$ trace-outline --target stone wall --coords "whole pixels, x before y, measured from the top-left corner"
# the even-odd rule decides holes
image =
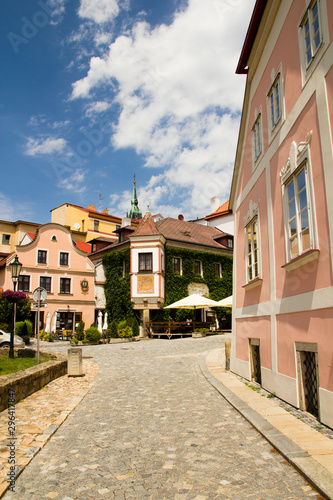
[[[0,412],[8,408],[8,394],[10,388],[12,394],[15,393],[15,403],[16,403],[42,388],[53,380],[67,374],[67,356],[58,353],[40,352],[40,356],[50,357],[50,361],[45,362],[39,365],[11,374],[0,377]],[[14,356],[21,355],[32,357],[36,357],[36,351],[29,349],[14,349]],[[0,355],[8,355],[8,349],[0,349]]]

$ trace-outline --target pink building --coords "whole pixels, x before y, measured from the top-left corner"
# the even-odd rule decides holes
[[[22,240],[23,244],[15,246],[15,252],[11,254],[0,263],[0,289],[13,289],[13,284],[11,278],[10,265],[16,254],[23,266],[19,277],[18,290],[24,291],[33,302],[32,293],[39,285],[47,290],[47,308],[41,309],[41,328],[45,328],[47,312],[49,314],[52,328],[55,318],[55,312],[57,312],[57,328],[75,330],[75,324],[83,320],[88,328],[94,320],[95,303],[94,298],[94,283],[95,269],[93,264],[87,256],[90,246],[81,242],[76,244],[72,239],[71,232],[66,228],[56,223],[47,223],[38,228],[36,235],[28,234]]]
[[[333,428],[333,291],[332,280],[333,258],[333,168],[332,132],[333,90],[333,2],[329,0],[281,0],[277,1],[257,0],[237,68],[237,74],[247,74],[245,95],[231,192],[230,205],[235,215],[234,285],[233,330],[231,369],[245,378],[255,380],[282,399],[315,415],[324,423]]]

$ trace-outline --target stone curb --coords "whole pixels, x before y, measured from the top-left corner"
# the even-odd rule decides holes
[[[209,383],[259,432],[279,453],[303,475],[308,482],[314,486],[323,497],[329,500],[333,500],[333,486],[332,475],[312,458],[307,452],[303,450],[277,429],[243,401],[213,375],[206,365],[206,357],[210,351],[206,351],[201,355],[200,362],[200,370]]]

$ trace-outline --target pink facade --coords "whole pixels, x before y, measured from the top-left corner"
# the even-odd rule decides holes
[[[18,289],[24,291],[33,303],[32,293],[37,287],[41,286],[47,290],[47,308],[41,309],[41,328],[45,328],[47,315],[49,313],[52,328],[57,311],[57,329],[61,328],[73,330],[79,321],[83,319],[87,328],[94,320],[95,303],[94,298],[94,281],[95,271],[93,263],[89,260],[86,253],[78,249],[73,241],[69,230],[58,224],[49,223],[40,226],[34,239],[29,244],[16,246],[15,253],[9,256],[6,261],[6,266],[0,270],[0,287],[4,289],[13,289],[13,284],[11,278],[10,265],[16,254],[23,266],[20,275]]]
[[[236,73],[248,75],[230,201],[235,217],[233,340],[231,369],[246,378],[258,381],[267,389],[292,404],[312,413],[327,425],[333,427],[333,275],[333,150],[332,146],[333,108],[333,46],[332,42],[333,4],[326,0],[302,0],[271,2],[257,0]]]

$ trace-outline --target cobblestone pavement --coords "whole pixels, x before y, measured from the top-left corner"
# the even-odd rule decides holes
[[[200,339],[156,340],[136,343],[83,347],[84,355],[91,355],[100,367],[94,386],[45,446],[17,479],[15,495],[8,491],[3,498],[7,500],[50,499],[68,500],[77,499],[230,499],[277,499],[322,498],[215,390],[200,373],[198,362],[202,352],[220,347],[224,342],[222,335]]]

